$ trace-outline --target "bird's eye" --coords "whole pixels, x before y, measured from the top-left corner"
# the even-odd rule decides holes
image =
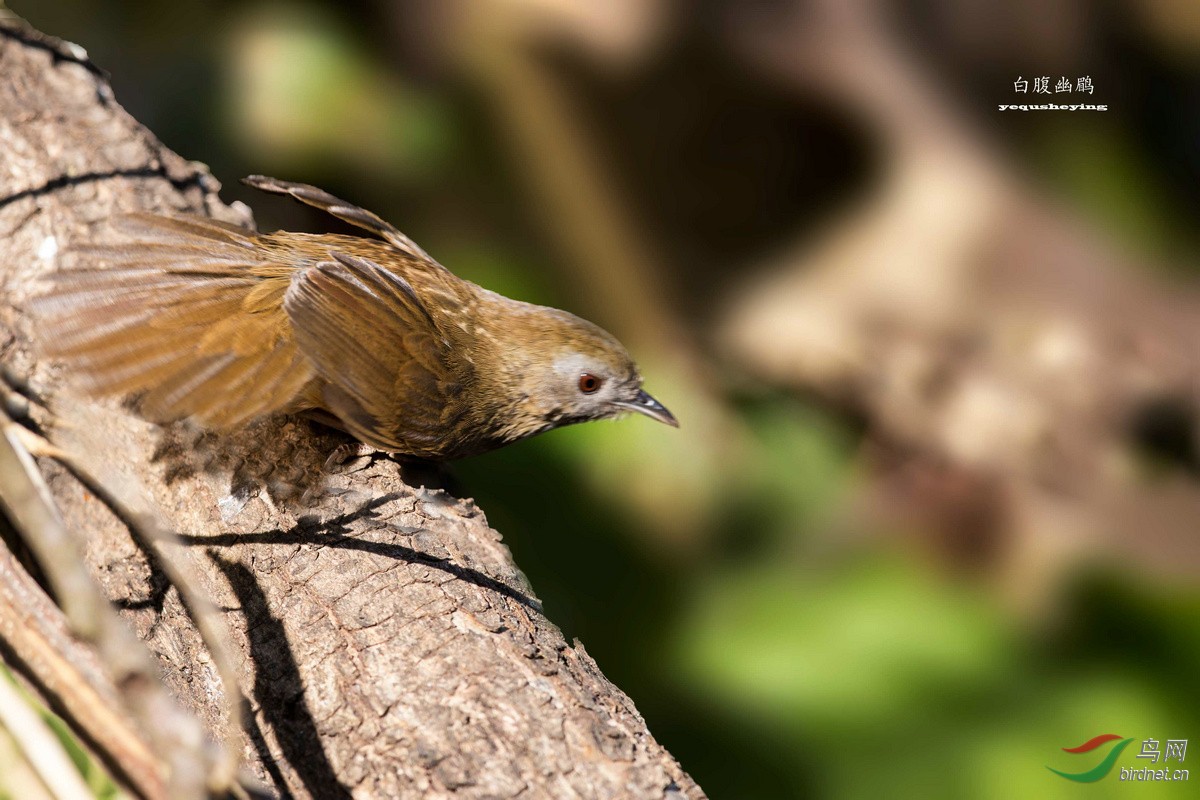
[[[602,379],[590,373],[585,372],[580,375],[578,386],[580,391],[585,394],[592,394],[599,390],[602,384]]]

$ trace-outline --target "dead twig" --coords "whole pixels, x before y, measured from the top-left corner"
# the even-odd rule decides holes
[[[0,413],[0,504],[45,573],[73,632],[95,648],[110,673],[124,704],[143,729],[160,760],[169,766],[166,795],[173,798],[205,798],[212,778],[224,776],[226,759],[214,759],[207,747],[202,727],[195,718],[181,709],[162,684],[148,652],[125,625],[88,574],[79,543],[63,523],[47,487],[26,444],[30,432]]]
[[[80,774],[53,733],[24,700],[5,676],[0,675],[0,727],[7,729],[31,766],[56,800],[89,800],[93,795],[84,783]]]
[[[6,648],[6,655],[43,698],[50,702],[82,740],[91,744],[98,757],[134,795],[143,798],[165,797],[164,767],[119,707],[114,687],[105,683],[92,652],[83,648],[71,637],[63,616],[7,549],[0,547],[0,640]]]
[[[153,555],[168,581],[178,592],[212,658],[223,686],[226,726],[221,738],[224,743],[220,773],[214,780],[214,788],[225,788],[231,786],[239,765],[237,737],[242,726],[242,703],[237,681],[238,677],[226,632],[213,604],[197,589],[198,580],[182,558],[172,558],[167,551],[168,546],[181,547],[174,535],[162,527],[153,515],[135,510],[107,487],[72,455],[39,436],[20,428],[19,433],[32,455],[53,459],[62,466],[115,515],[127,529],[140,546]]]

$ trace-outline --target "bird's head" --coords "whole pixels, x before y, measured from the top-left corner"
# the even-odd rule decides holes
[[[665,424],[678,427],[678,422],[668,410],[642,388],[642,379],[632,357],[615,337],[592,323],[557,309],[533,307],[533,311],[512,322],[521,330],[519,352],[510,353],[518,367],[511,373],[510,380],[516,384],[522,412],[542,430],[574,423],[616,417],[628,412],[640,413]]]

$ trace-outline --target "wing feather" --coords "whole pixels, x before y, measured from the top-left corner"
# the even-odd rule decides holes
[[[94,394],[142,394],[141,405],[146,414],[161,419],[191,416],[212,427],[228,427],[290,405],[316,373],[298,350],[281,307],[293,264],[270,260],[254,232],[202,217],[166,217],[138,214],[117,218],[113,227],[128,239],[112,244],[90,244],[71,249],[83,267],[49,275],[51,289],[32,304],[40,325],[42,350],[69,363],[86,390]]]
[[[467,379],[451,351],[452,346],[408,280],[364,258],[334,252],[332,258],[295,275],[285,297],[284,308],[292,321],[297,342],[326,382],[323,392],[325,405],[345,423],[351,434],[378,448],[416,455],[437,455],[448,419],[456,412],[458,397]]]

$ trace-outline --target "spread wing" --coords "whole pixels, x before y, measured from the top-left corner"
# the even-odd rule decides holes
[[[87,391],[97,395],[143,393],[141,409],[159,420],[192,416],[211,427],[229,427],[288,405],[316,374],[297,349],[281,304],[293,268],[269,261],[254,232],[202,217],[162,217],[137,213],[114,221],[126,240],[116,244],[73,247],[83,267],[51,274],[51,291],[32,302],[42,351],[68,363]]]
[[[338,416],[352,435],[377,448],[419,456],[436,457],[444,450],[447,431],[459,409],[458,399],[469,377],[464,360],[451,357],[452,344],[410,284],[403,277],[367,259],[333,251],[332,260],[319,263],[295,275],[285,297],[284,308],[292,321],[296,341],[324,380],[323,405]]]

